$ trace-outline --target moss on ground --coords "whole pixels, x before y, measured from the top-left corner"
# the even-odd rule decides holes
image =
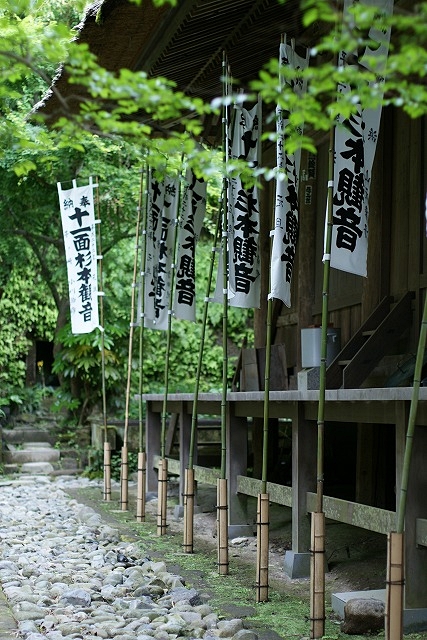
[[[198,544],[198,553],[186,554],[182,552],[182,536],[172,531],[159,538],[156,532],[156,523],[152,515],[147,515],[145,523],[135,523],[134,511],[123,512],[117,509],[117,501],[103,502],[97,490],[91,488],[78,490],[78,498],[105,516],[110,523],[114,521],[119,528],[123,541],[131,541],[140,545],[142,554],[164,560],[169,571],[183,575],[189,587],[193,586],[200,592],[210,594],[209,605],[222,617],[242,617],[262,637],[271,638],[265,630],[271,630],[286,640],[309,638],[310,634],[309,609],[309,589],[305,597],[290,594],[288,585],[281,587],[276,580],[269,590],[269,602],[256,604],[254,584],[255,567],[238,558],[230,557],[230,571],[228,576],[220,576],[217,571],[216,549],[212,545]],[[325,640],[366,640],[366,636],[349,636],[340,632],[340,621],[336,619],[330,607],[326,606]],[[427,633],[405,635],[405,640],[427,640]],[[384,632],[374,636],[380,640],[384,638]]]

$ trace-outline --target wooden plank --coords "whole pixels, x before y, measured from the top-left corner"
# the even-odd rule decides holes
[[[327,518],[347,524],[379,533],[386,534],[394,528],[396,516],[395,512],[336,498],[324,496],[324,511]],[[317,504],[317,497],[315,493],[309,492],[307,495],[307,512],[315,512]]]
[[[267,482],[267,493],[269,494],[271,502],[292,508],[292,487],[269,482]],[[238,475],[237,480],[237,486],[238,492],[248,496],[257,497],[262,491],[262,481],[251,477]]]
[[[270,376],[270,390],[273,391],[288,390],[288,381],[285,346],[284,344],[271,345]],[[266,348],[256,348],[259,376],[259,384],[261,392],[265,390],[265,368]]]

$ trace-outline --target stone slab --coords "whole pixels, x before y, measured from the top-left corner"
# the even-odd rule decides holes
[[[47,475],[51,474],[54,470],[54,468],[50,462],[28,462],[21,465],[20,472],[24,474],[41,475]]]
[[[34,449],[23,449],[12,451],[8,451],[4,452],[4,462],[9,464],[14,463],[18,464],[44,462],[58,462],[60,458],[60,451],[52,448],[38,448]]]

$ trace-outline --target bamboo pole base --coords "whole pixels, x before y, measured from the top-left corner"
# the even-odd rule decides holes
[[[256,602],[268,602],[269,585],[268,583],[269,577],[269,493],[258,494],[257,511],[257,561],[256,584]]]
[[[146,452],[139,452],[138,455],[137,478],[137,490],[136,513],[136,518],[137,522],[144,522],[146,514]]]
[[[187,468],[185,471],[185,481],[183,498],[184,506],[184,526],[183,549],[184,553],[192,554],[194,550],[193,545],[194,519],[194,502],[195,492],[194,473],[194,469]]]
[[[311,577],[310,604],[310,617],[311,625],[310,638],[314,640],[324,637],[325,623],[325,516],[323,512],[312,513],[311,530]]]
[[[227,479],[218,479],[217,486],[217,529],[218,551],[218,571],[219,575],[228,575],[229,571],[228,544],[228,509],[227,486]]]
[[[128,511],[128,449],[127,445],[123,445],[121,455],[121,484],[120,503],[120,507],[122,511]]]
[[[157,524],[157,536],[162,536],[166,534],[167,524],[167,486],[168,464],[167,459],[163,459],[159,461],[158,474],[158,501]]]
[[[111,501],[111,447],[109,442],[104,442],[104,484],[103,501]]]
[[[402,640],[403,636],[403,607],[404,585],[404,533],[391,532],[388,536],[388,540],[386,592],[385,631],[385,636],[386,640]]]

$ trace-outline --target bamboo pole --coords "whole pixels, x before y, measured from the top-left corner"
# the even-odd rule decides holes
[[[166,458],[164,458],[159,461],[158,474],[158,500],[157,523],[157,535],[162,536],[166,534],[167,524],[167,486],[168,466],[168,462]]]
[[[145,174],[146,179],[145,200],[145,205],[143,208],[141,240],[140,283],[139,291],[141,308],[139,322],[139,373],[138,396],[138,416],[139,420],[138,441],[139,450],[138,455],[137,490],[137,505],[136,518],[137,522],[141,522],[145,521],[146,511],[146,502],[145,498],[146,490],[146,455],[144,451],[143,440],[143,404],[142,400],[143,388],[144,358],[144,320],[145,298],[145,276],[147,220],[149,168],[147,167]],[[141,171],[140,201],[139,205],[142,209],[143,175]]]
[[[198,410],[198,402],[201,371],[203,360],[204,346],[207,322],[209,299],[211,289],[219,231],[220,223],[221,208],[220,206],[216,225],[214,243],[209,268],[203,312],[200,346],[199,350],[194,392],[190,438],[188,466],[188,470],[192,471],[194,467],[194,459],[196,443]],[[195,489],[194,472],[187,475],[185,482],[184,507],[184,527],[183,548],[184,552],[189,554],[194,552],[193,540],[194,522],[194,501]],[[185,497],[193,495],[193,501],[189,503]]]
[[[386,590],[385,633],[386,640],[401,640],[403,637],[403,606],[404,584],[404,533],[389,532],[387,546],[387,556],[388,560],[387,567]]]
[[[183,549],[184,553],[193,553],[194,516],[194,502],[195,492],[194,469],[189,466],[185,471],[185,480],[183,497],[184,501],[184,530]]]
[[[167,403],[169,390],[169,368],[171,344],[173,309],[173,298],[175,275],[175,265],[177,246],[177,230],[179,218],[179,212],[180,202],[178,202],[178,211],[174,223],[174,227],[173,258],[171,268],[171,278],[168,311],[168,319],[165,362],[164,377],[164,391],[161,420],[161,432],[160,441],[162,466],[161,467],[163,474],[160,478],[160,468],[159,466],[158,486],[159,504],[161,509],[160,520],[160,526],[158,525],[157,531],[158,535],[164,535],[166,532],[167,510],[167,491],[166,489],[168,464],[165,456],[166,442]],[[160,501],[160,494],[162,494],[162,498]]]
[[[223,478],[219,478],[217,486],[217,516],[218,546],[218,571],[219,575],[228,575],[229,571],[229,560],[228,537],[228,496],[227,479]]]
[[[324,423],[326,379],[327,342],[330,259],[332,235],[333,186],[334,165],[334,127],[330,133],[328,196],[325,247],[323,259],[323,283],[322,306],[320,374],[317,425],[317,471],[316,512],[312,514],[312,544],[314,539],[325,535],[324,527],[323,500],[324,465]],[[311,638],[320,638],[324,635],[325,613],[325,593],[324,589],[325,581],[325,563],[321,554],[312,546],[311,571],[311,589],[312,593],[311,602],[311,616]],[[322,593],[323,609],[320,603]],[[323,526],[323,534],[319,531]]]
[[[256,591],[256,602],[264,602],[268,601],[269,587],[269,493],[259,493],[257,503],[257,568]]]
[[[128,511],[128,467],[129,413],[131,384],[132,364],[133,342],[135,322],[134,323],[135,313],[135,302],[136,280],[138,264],[138,249],[140,229],[141,211],[140,205],[137,209],[137,219],[135,235],[135,251],[133,269],[133,276],[131,294],[131,312],[129,341],[128,356],[127,379],[125,401],[125,419],[123,443],[121,461],[121,481],[120,506],[122,511]]]
[[[229,106],[225,105],[223,111],[223,147],[224,167],[223,190],[222,233],[223,295],[222,338],[222,348],[223,352],[222,369],[221,420],[221,457],[220,478],[218,479],[217,492],[218,499],[217,506],[218,511],[217,518],[218,564],[218,568],[220,575],[228,574],[228,504],[226,474],[226,457],[227,453],[226,440],[227,398],[228,349],[227,345],[228,335],[228,206],[227,190],[228,182],[225,173],[228,160],[229,116]],[[224,94],[228,94],[228,64],[224,51],[223,56],[223,80]]]
[[[310,613],[311,631],[310,638],[322,638],[324,634],[325,620],[325,516],[323,512],[314,512],[312,514],[311,547],[312,558],[311,565],[311,581],[312,587],[310,595]]]
[[[141,451],[138,452],[137,481],[137,490],[136,513],[136,518],[137,522],[144,522],[146,513],[146,453]]]
[[[101,369],[102,391],[102,405],[103,425],[104,447],[103,473],[104,479],[103,500],[107,501],[111,501],[111,448],[108,442],[107,409],[106,402],[106,386],[105,363],[105,342],[104,309],[103,298],[104,294],[103,287],[102,248],[101,224],[99,191],[96,199],[97,221],[97,244],[99,253],[98,257],[99,297],[100,324],[101,340]],[[94,186],[98,186],[97,178]]]
[[[427,333],[427,294],[425,298],[416,358],[413,385],[407,431],[400,492],[397,514],[396,532],[390,532],[389,537],[387,564],[386,602],[386,640],[400,640],[403,636],[403,610],[405,574],[404,567],[404,530],[408,489],[412,453],[420,388],[424,355]]]

